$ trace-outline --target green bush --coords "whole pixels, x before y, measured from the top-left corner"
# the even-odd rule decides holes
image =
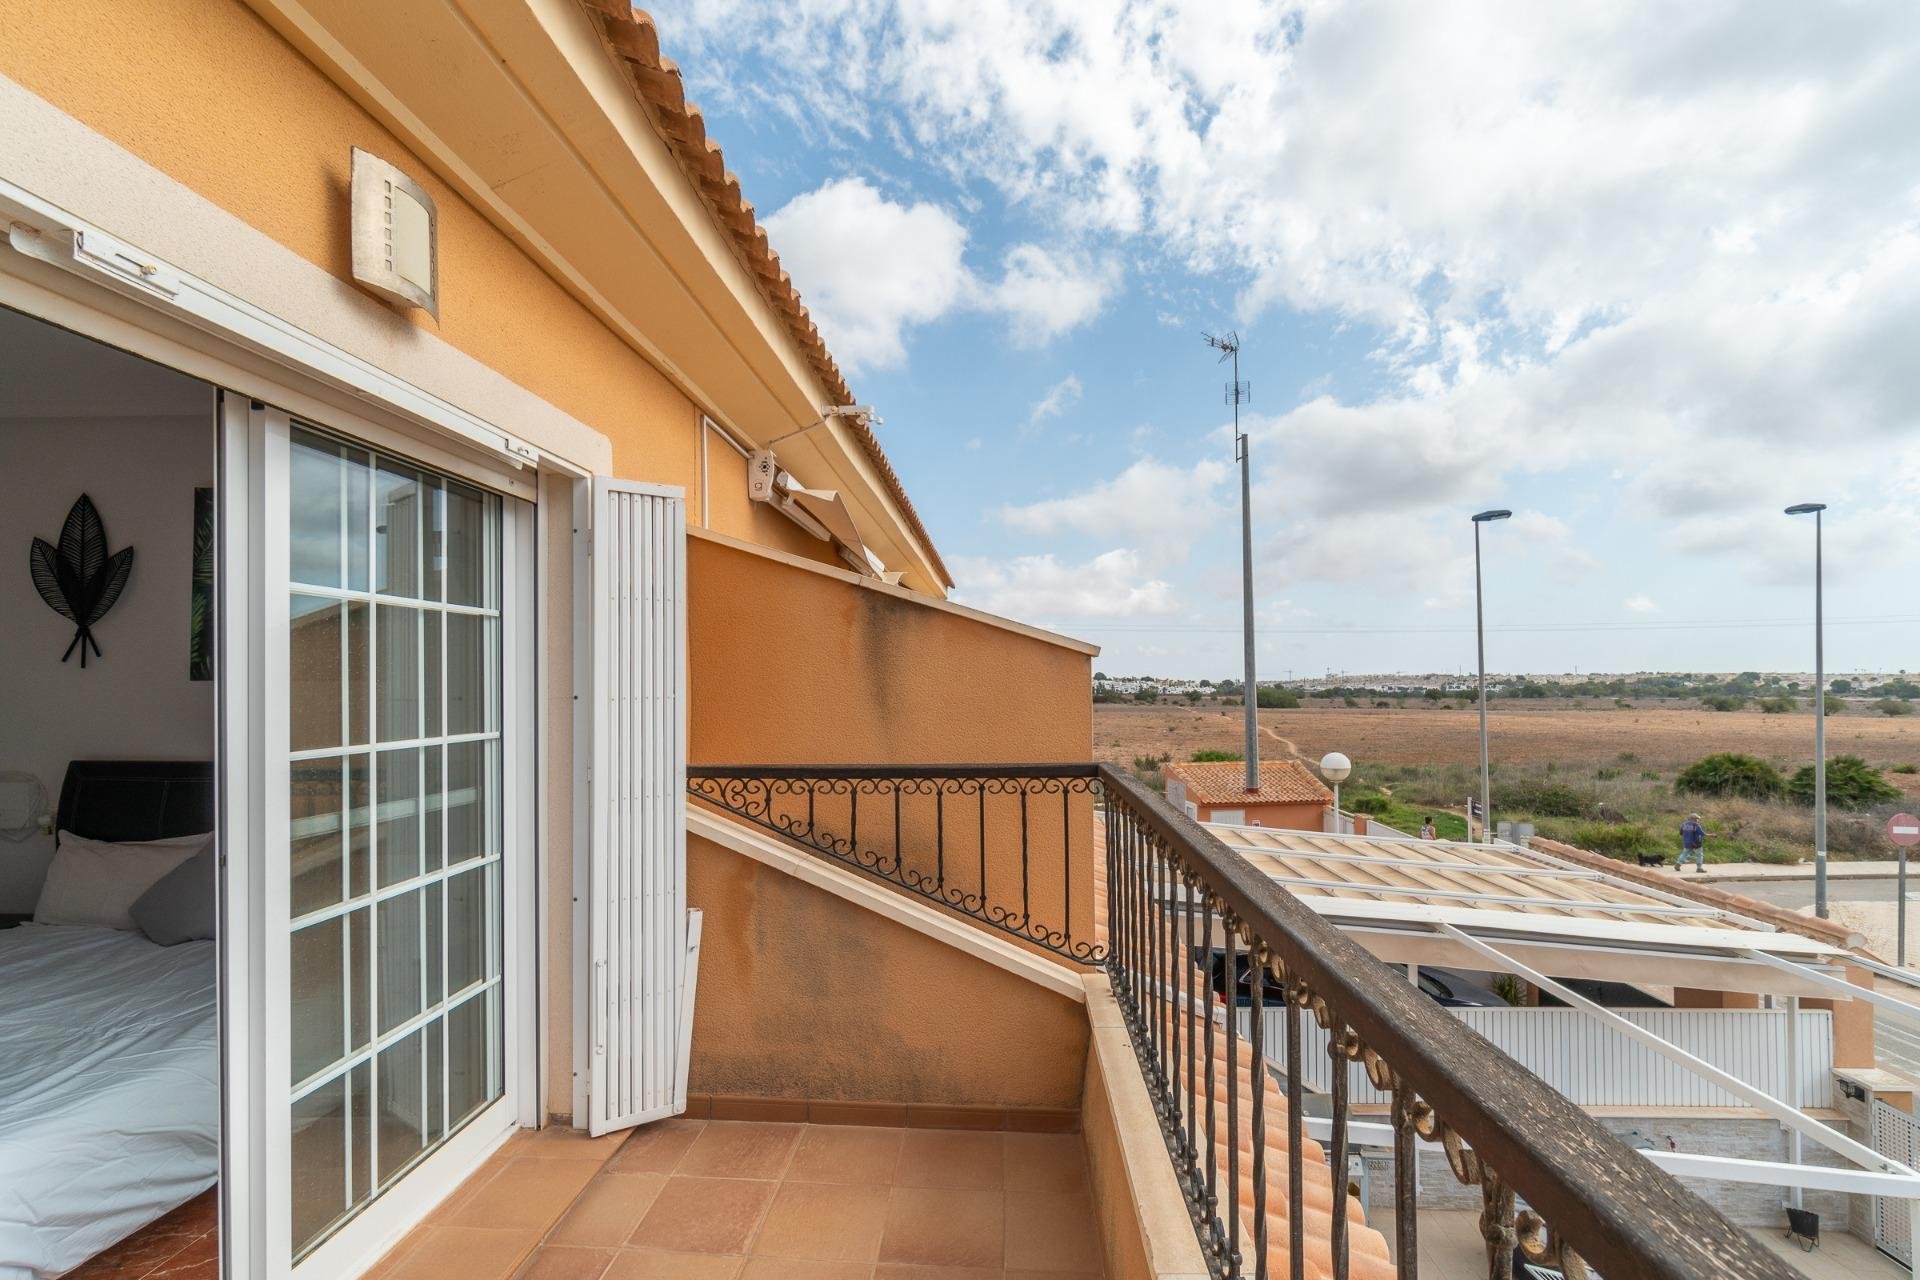
[[[1891,767],[1890,772],[1897,774],[1907,775],[1920,774],[1920,766],[1912,763],[1901,763]]]
[[[1796,699],[1789,696],[1780,695],[1760,699],[1758,703],[1759,709],[1766,714],[1782,714],[1794,712],[1798,706]]]
[[[1887,716],[1903,716],[1913,714],[1914,710],[1913,706],[1909,703],[1890,698],[1883,698],[1873,703],[1873,709]]]
[[[1350,708],[1357,708],[1362,704],[1355,698],[1349,695],[1342,698],[1343,706]]]
[[[1293,691],[1275,686],[1262,686],[1257,691],[1256,699],[1258,707],[1270,709],[1298,709],[1301,705],[1299,697]]]
[[[1678,837],[1665,838],[1636,823],[1588,823],[1575,827],[1570,834],[1569,842],[1579,847],[1617,858],[1633,857],[1642,854],[1667,853],[1677,849]]]
[[[1829,759],[1826,772],[1827,801],[1830,805],[1845,809],[1857,809],[1899,799],[1902,794],[1899,789],[1886,781],[1882,773],[1857,756],[1843,755]],[[1815,789],[1814,767],[1808,764],[1797,771],[1787,785],[1788,794],[1802,803],[1812,805]]]
[[[1215,749],[1201,749],[1193,752],[1190,758],[1193,763],[1226,762],[1235,762],[1243,760],[1243,755],[1239,752]]]
[[[1848,705],[1846,699],[1829,693],[1825,698],[1824,705],[1824,714],[1830,716],[1846,712]]]
[[[1349,800],[1343,799],[1344,807],[1351,812],[1372,815],[1381,815],[1390,811],[1392,803],[1387,797],[1378,795],[1362,795]]]
[[[1728,752],[1711,755],[1689,766],[1677,775],[1674,782],[1675,791],[1714,796],[1732,796],[1754,799],[1778,798],[1785,784],[1779,770],[1770,763],[1748,755]]]
[[[1746,705],[1747,699],[1741,696],[1721,694],[1716,694],[1701,698],[1701,705],[1707,709],[1719,712],[1732,712],[1740,710]]]
[[[1572,818],[1585,816],[1589,810],[1589,799],[1571,786],[1542,779],[1517,778],[1500,780],[1494,784],[1492,798],[1496,811],[1515,812],[1541,817],[1561,817]]]

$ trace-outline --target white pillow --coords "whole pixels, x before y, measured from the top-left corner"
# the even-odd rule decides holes
[[[59,846],[48,869],[34,915],[35,924],[96,926],[130,931],[138,928],[130,913],[133,905],[151,886],[212,841],[211,833],[146,842],[116,843],[86,839],[63,830],[58,835]]]

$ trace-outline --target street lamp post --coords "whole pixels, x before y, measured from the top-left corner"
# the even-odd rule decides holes
[[[1340,799],[1340,785],[1351,773],[1351,761],[1344,753],[1330,751],[1319,763],[1324,778],[1332,784],[1333,798],[1334,834],[1345,834],[1345,829],[1341,818]]]
[[[1827,884],[1827,812],[1826,757],[1824,743],[1824,722],[1826,717],[1823,651],[1823,615],[1822,514],[1826,508],[1825,503],[1801,503],[1784,509],[1787,515],[1814,514],[1816,527],[1815,550],[1815,683],[1813,702],[1816,723],[1815,746],[1815,914],[1823,919],[1829,915]]]
[[[1513,512],[1507,509],[1491,509],[1471,516],[1474,533],[1476,612],[1476,629],[1478,656],[1478,674],[1482,839],[1491,842],[1493,835],[1490,801],[1490,774],[1487,715],[1487,696],[1481,556],[1481,527],[1485,524],[1510,518]]]

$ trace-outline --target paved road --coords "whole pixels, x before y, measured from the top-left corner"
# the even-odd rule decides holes
[[[1795,910],[1810,905],[1813,900],[1813,881],[1809,877],[1804,879],[1779,879],[1732,882],[1721,885],[1729,891]],[[1829,901],[1860,902],[1891,902],[1895,899],[1896,881],[1892,879],[1830,879],[1828,887]],[[1920,867],[1910,868],[1909,881],[1910,900],[1920,900]],[[1714,883],[1712,877],[1701,877],[1708,883]]]

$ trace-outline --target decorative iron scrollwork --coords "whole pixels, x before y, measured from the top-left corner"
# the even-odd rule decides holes
[[[747,775],[702,772],[689,770],[689,794],[731,815],[1019,939],[1086,966],[1104,963],[1106,946],[1090,938],[1074,936],[1070,919],[1044,920],[1029,905],[1036,874],[1034,852],[1025,846],[1027,806],[1046,799],[1059,806],[1074,796],[1097,796],[1099,780],[1091,776],[1030,774],[982,776],[911,769],[888,775],[819,773]],[[1011,797],[1021,801],[1020,884],[991,893],[981,886],[989,843],[997,835],[986,819],[986,802],[993,797]],[[983,873],[964,880],[946,864],[946,828],[960,826],[969,801],[978,807],[978,849],[968,847]],[[934,801],[932,849],[901,849],[900,805],[907,800]],[[876,823],[896,841],[889,850],[861,836],[861,821]],[[1043,867],[1056,873],[1071,850],[1048,851]],[[1071,885],[1061,889],[1048,879],[1044,887],[1071,905]],[[995,812],[994,825],[1014,822],[1014,815]],[[880,807],[862,807],[862,801],[879,801]]]

